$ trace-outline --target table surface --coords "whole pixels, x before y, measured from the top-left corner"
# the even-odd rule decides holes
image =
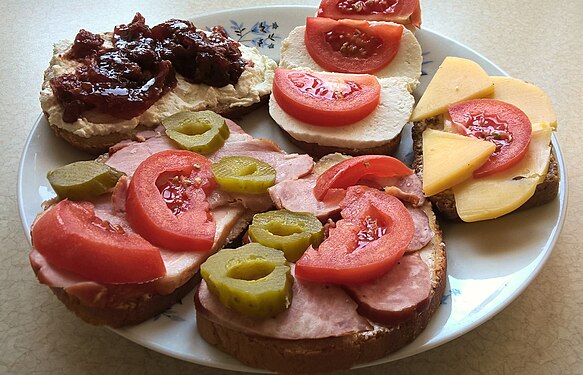
[[[559,125],[558,138],[567,164],[569,184],[569,208],[562,233],[548,262],[531,285],[503,311],[484,324],[454,341],[413,357],[379,366],[353,370],[354,374],[399,373],[525,373],[548,374],[583,373],[583,271],[583,238],[577,235],[583,220],[581,211],[583,163],[578,163],[578,150],[583,143],[583,137],[576,127],[583,117],[580,91],[583,85],[582,71],[583,9],[579,0],[551,2],[545,0],[437,1],[422,0],[423,26],[456,40],[486,56],[511,75],[537,84],[549,94],[557,112]],[[183,18],[210,11],[257,5],[318,4],[318,1],[259,1],[255,0],[141,1],[140,5],[124,0],[92,2],[60,1],[26,2],[7,0],[0,2],[0,14],[4,15],[0,27],[0,124],[4,136],[0,138],[0,151],[5,177],[0,180],[0,236],[3,245],[0,260],[0,373],[127,374],[183,373],[226,374],[231,372],[194,365],[156,353],[124,339],[109,330],[85,324],[66,311],[48,289],[37,282],[28,262],[29,246],[20,223],[16,200],[16,184],[18,163],[27,136],[40,113],[38,98],[43,73],[51,56],[53,42],[71,37],[81,28],[96,31],[110,30],[113,25],[129,22],[136,11],[141,11],[152,24],[171,18]]]

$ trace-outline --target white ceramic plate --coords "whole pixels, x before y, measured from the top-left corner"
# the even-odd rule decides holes
[[[557,140],[553,135],[553,145],[562,176],[558,198],[549,204],[522,212],[512,214],[494,221],[470,224],[458,224],[444,223],[443,228],[448,257],[448,284],[440,307],[427,328],[414,342],[397,352],[369,365],[392,361],[419,353],[445,343],[467,332],[488,320],[514,300],[531,282],[547,260],[558,238],[565,217],[567,197],[567,181],[563,159]],[[197,333],[195,326],[195,313],[191,295],[165,313],[141,325],[115,331],[128,339],[159,352],[188,361],[213,367],[243,371],[257,371],[241,364],[231,357],[206,344]],[[49,169],[77,160],[92,158],[79,152],[52,135],[44,117],[40,116],[26,143],[19,170],[18,201],[22,222],[27,232],[43,201],[53,197],[53,192],[45,177]],[[280,43],[293,27],[305,23],[305,17],[315,14],[315,8],[298,6],[280,6],[231,10],[194,17],[194,22],[199,28],[222,24],[232,37],[248,45],[255,45],[264,53],[278,60]],[[457,56],[475,60],[491,75],[507,75],[500,68],[479,54],[452,40],[428,30],[419,30],[416,34],[424,50],[423,76],[416,95],[422,92],[445,56]],[[272,139],[289,152],[299,151],[289,143],[269,116],[266,109],[261,109],[243,119],[240,124],[253,135]],[[406,135],[399,156],[407,160],[410,156],[410,141]]]

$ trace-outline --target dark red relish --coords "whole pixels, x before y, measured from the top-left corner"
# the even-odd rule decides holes
[[[64,107],[63,122],[75,122],[84,111],[94,109],[121,119],[130,119],[143,113],[162,96],[176,86],[176,71],[191,83],[203,83],[211,86],[222,87],[228,84],[236,84],[245,67],[237,42],[227,39],[226,33],[220,28],[214,28],[209,35],[195,27],[191,22],[173,19],[150,28],[141,14],[137,13],[131,24],[115,26],[112,39],[113,47],[104,47],[104,39],[83,29],[77,34],[74,44],[64,58],[73,59],[81,63],[74,74],[61,75],[50,80],[51,87],[57,99]]]

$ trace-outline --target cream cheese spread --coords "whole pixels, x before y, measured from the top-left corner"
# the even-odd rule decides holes
[[[355,148],[360,149],[380,146],[385,144],[399,135],[404,126],[408,122],[414,103],[414,97],[410,94],[419,81],[404,77],[392,77],[390,78],[380,78],[379,82],[381,86],[380,103],[372,113],[357,123],[339,127],[330,127],[316,126],[299,121],[283,111],[271,94],[269,105],[269,111],[271,116],[278,125],[290,135],[297,140],[309,143],[316,143],[320,145],[343,148]]]
[[[394,59],[386,66],[373,74],[380,78],[395,77],[407,77],[414,81],[419,81],[421,74],[421,69],[423,60],[421,47],[414,34],[406,28],[403,28],[403,33],[399,50]],[[291,31],[287,38],[282,41],[280,67],[289,69],[306,68],[316,71],[326,71],[313,60],[306,48],[304,38],[305,26],[298,26]]]

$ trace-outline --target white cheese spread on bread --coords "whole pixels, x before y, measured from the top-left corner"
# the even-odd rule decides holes
[[[392,61],[385,67],[374,73],[378,78],[397,77],[407,77],[417,82],[421,77],[422,53],[421,47],[414,34],[409,30],[404,28],[399,51]],[[298,26],[291,31],[287,38],[282,41],[280,67],[284,68],[293,69],[302,67],[317,71],[326,71],[322,67],[315,62],[310,55],[306,47],[304,39],[305,26]]]
[[[331,146],[343,148],[354,148],[359,149],[376,147],[385,144],[399,135],[404,126],[408,122],[414,103],[414,98],[411,93],[418,81],[403,77],[394,77],[390,78],[380,78],[379,82],[381,86],[380,103],[372,113],[357,123],[339,127],[328,127],[311,125],[297,120],[282,110],[272,95],[269,104],[270,115],[281,128],[297,140],[309,143],[316,143],[323,146]]]
[[[209,86],[205,84],[192,84],[185,80],[180,74],[176,73],[177,86],[163,96],[141,115],[128,120],[121,119],[92,110],[84,112],[82,117],[71,123],[64,122],[62,118],[63,108],[57,100],[49,84],[50,78],[69,73],[73,73],[79,64],[77,61],[64,58],[65,53],[70,49],[72,42],[68,40],[63,40],[55,44],[52,58],[49,67],[45,72],[40,99],[42,109],[46,114],[50,124],[84,138],[115,133],[126,133],[141,125],[147,127],[154,127],[160,124],[161,119],[177,112],[185,110],[226,110],[230,108],[242,106],[249,106],[260,101],[261,97],[267,95],[271,92],[274,71],[277,65],[273,60],[259,53],[257,49],[240,45],[243,59],[250,62],[245,68],[236,85],[230,84],[219,88]],[[106,40],[105,44],[111,44],[111,33],[106,33],[101,36]]]

